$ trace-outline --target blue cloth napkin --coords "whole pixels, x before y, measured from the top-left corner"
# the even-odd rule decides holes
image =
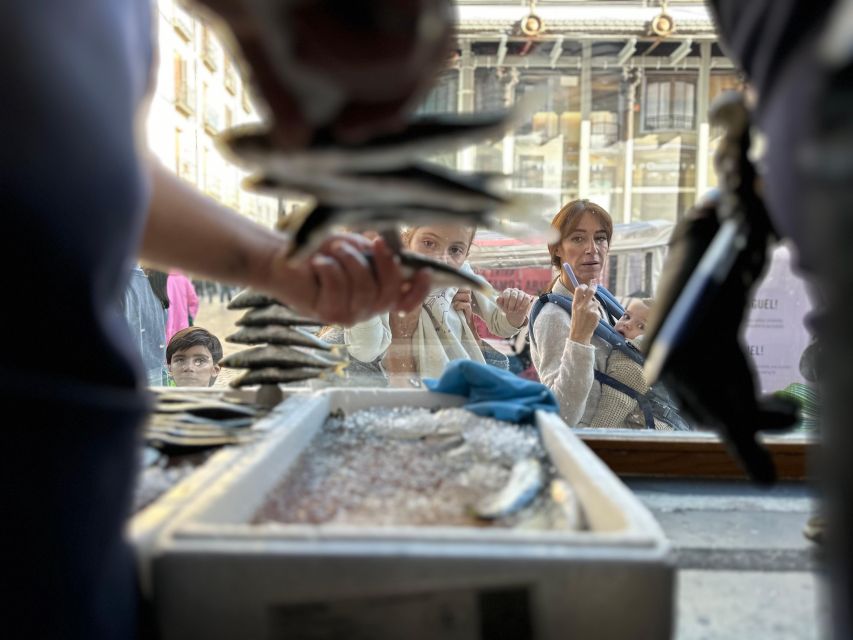
[[[468,360],[457,360],[448,364],[440,379],[425,379],[424,383],[430,391],[465,396],[470,400],[464,407],[478,415],[514,422],[533,422],[534,411],[541,410],[557,413],[559,408],[556,398],[545,385],[518,377],[508,371],[484,364]]]

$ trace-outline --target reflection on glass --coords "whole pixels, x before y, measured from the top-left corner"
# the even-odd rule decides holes
[[[633,141],[634,148],[630,220],[677,220],[696,200],[696,89],[697,75],[693,73],[650,72],[645,74],[643,81],[637,89],[642,92],[633,115],[635,135]]]
[[[739,91],[744,90],[744,82],[742,76],[738,73],[734,71],[713,71],[710,76],[709,81],[709,101],[713,102],[715,98],[726,91],[734,90]],[[718,183],[716,174],[713,163],[713,157],[722,136],[722,129],[719,127],[713,127],[710,131],[710,137],[708,155],[708,162],[707,183],[709,187],[715,187]]]
[[[549,220],[566,202],[583,197],[603,207],[613,219],[613,232],[601,270],[601,282],[623,303],[629,298],[654,298],[673,226],[702,193],[717,182],[711,159],[721,135],[704,120],[705,101],[743,83],[715,46],[693,44],[684,58],[672,58],[684,39],[655,44],[653,39],[631,39],[615,32],[594,41],[569,28],[561,35],[552,24],[550,36],[564,35],[558,48],[551,38],[535,42],[510,36],[502,50],[493,28],[465,27],[459,36],[470,40],[470,54],[464,65],[451,64],[425,98],[417,113],[452,113],[468,109],[479,113],[503,109],[533,90],[542,89],[542,99],[524,123],[505,137],[433,156],[431,160],[448,167],[507,175],[510,190],[543,197],[542,217]],[[165,164],[224,203],[268,225],[298,204],[298,197],[269,199],[238,189],[242,173],[221,159],[212,141],[219,129],[255,119],[246,88],[222,50],[190,15],[175,9],[171,27],[160,31],[161,58],[173,63],[160,77],[158,94],[152,104],[151,145]],[[543,238],[508,238],[487,229],[477,229],[465,264],[500,290],[517,289],[535,296],[550,286],[556,276]],[[216,334],[229,335],[235,316],[225,309],[226,295],[212,283],[203,286],[202,322]],[[474,311],[470,322],[484,352],[491,348],[501,353],[515,372],[527,366],[513,354],[506,340]],[[384,376],[367,377],[366,385],[385,384]],[[216,386],[227,385],[227,369],[216,379]],[[359,378],[355,357],[349,378]],[[789,331],[803,331],[792,321]]]

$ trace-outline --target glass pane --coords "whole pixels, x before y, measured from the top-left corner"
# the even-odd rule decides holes
[[[737,71],[712,71],[709,81],[709,104],[713,102],[715,98],[725,91],[734,90],[739,91],[744,89],[744,84],[742,76]],[[708,156],[708,166],[707,183],[709,188],[718,186],[717,176],[714,167],[713,158],[722,135],[722,130],[718,127],[711,127]]]
[[[630,217],[631,221],[676,220],[694,203],[696,195],[696,89],[697,73],[649,71],[637,88],[639,104],[634,107],[634,124],[636,133],[633,138],[633,160]]]
[[[590,181],[589,194],[584,196],[604,207],[619,221],[622,217],[623,206],[625,158],[624,127],[627,105],[625,86],[623,86],[621,70],[615,71],[593,69],[591,78],[592,90],[592,101],[590,117]]]

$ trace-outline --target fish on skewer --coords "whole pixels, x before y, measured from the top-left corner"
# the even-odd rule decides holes
[[[331,352],[333,346],[311,333],[297,326],[274,325],[266,326],[243,326],[237,332],[226,337],[226,341],[238,344],[256,345],[264,343],[274,345],[303,346]]]
[[[498,293],[485,279],[452,267],[444,263],[422,255],[407,251],[401,251],[399,255],[405,276],[410,277],[417,269],[429,268],[432,272],[431,282],[434,288],[464,287],[473,289],[494,300],[498,297]]]
[[[254,417],[242,417],[223,420],[219,419],[214,420],[197,416],[187,413],[180,413],[176,414],[165,414],[152,416],[147,426],[148,430],[161,428],[169,428],[176,425],[189,428],[191,427],[200,431],[217,431],[248,428],[252,425],[255,419]]]
[[[294,261],[300,261],[319,248],[328,235],[340,229],[386,231],[398,231],[401,226],[416,226],[430,224],[455,223],[477,226],[484,225],[486,218],[486,211],[460,213],[439,208],[428,208],[415,205],[383,207],[367,206],[350,206],[338,207],[322,204],[305,206],[291,213],[279,229],[291,236],[291,244],[287,256]]]
[[[365,172],[338,174],[281,175],[276,172],[274,167],[266,167],[243,180],[243,187],[251,191],[279,195],[285,192],[308,193],[324,204],[336,207],[389,207],[409,204],[443,209],[463,213],[469,211],[475,212],[509,206],[515,197],[495,191],[493,185],[507,176],[480,173],[464,174],[452,171],[438,165],[417,163],[385,172]]]
[[[349,205],[337,207],[320,203],[306,206],[295,210],[278,228],[292,237],[288,256],[295,260],[301,260],[319,247],[329,234],[341,229],[358,230],[398,230],[402,226],[418,226],[447,223],[491,228],[506,235],[521,237],[534,231],[545,236],[547,241],[552,241],[554,231],[550,226],[544,227],[544,219],[531,218],[523,223],[511,214],[505,214],[496,210],[480,210],[460,212],[440,207],[426,207],[415,204],[403,204],[395,206],[361,206]]]
[[[265,307],[253,308],[236,321],[236,324],[242,326],[265,326],[270,325],[293,326],[319,326],[318,320],[307,318],[298,314],[293,310],[280,304],[274,304]]]
[[[264,367],[248,371],[230,383],[234,387],[239,387],[259,385],[276,385],[282,383],[288,383],[301,382],[317,378],[324,379],[334,375],[339,375],[337,368],[309,367],[293,367],[289,368],[269,367]]]
[[[277,304],[281,304],[281,302],[266,294],[248,288],[242,290],[229,301],[227,308],[231,310],[252,308]]]
[[[222,402],[212,402],[188,400],[184,402],[176,402],[158,403],[155,414],[178,414],[187,413],[213,421],[233,418],[248,417],[255,417],[259,411],[254,407],[243,405],[239,405]]]
[[[429,114],[414,118],[405,129],[360,142],[336,142],[331,135],[321,132],[306,149],[281,150],[265,125],[247,124],[225,130],[216,137],[215,142],[220,151],[236,164],[253,169],[273,164],[277,175],[325,174],[396,169],[420,158],[461,148],[490,139],[497,139],[521,123],[534,98],[521,100],[510,110],[494,113],[460,114]]]
[[[332,359],[307,351],[301,351],[296,348],[287,346],[266,345],[240,351],[227,356],[220,361],[221,365],[229,368],[256,369],[270,367],[284,368],[309,367],[342,370],[346,365],[346,360]],[[333,355],[338,352],[339,347],[337,345],[332,351]]]

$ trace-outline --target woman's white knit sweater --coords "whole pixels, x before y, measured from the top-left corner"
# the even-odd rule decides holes
[[[541,309],[532,328],[531,357],[541,382],[550,388],[559,402],[563,419],[571,426],[585,427],[602,426],[594,424],[601,393],[601,385],[594,378],[594,369],[605,371],[610,348],[607,342],[593,335],[590,346],[568,340],[572,317],[562,307],[548,303]],[[552,293],[568,296],[572,293],[557,280]]]

